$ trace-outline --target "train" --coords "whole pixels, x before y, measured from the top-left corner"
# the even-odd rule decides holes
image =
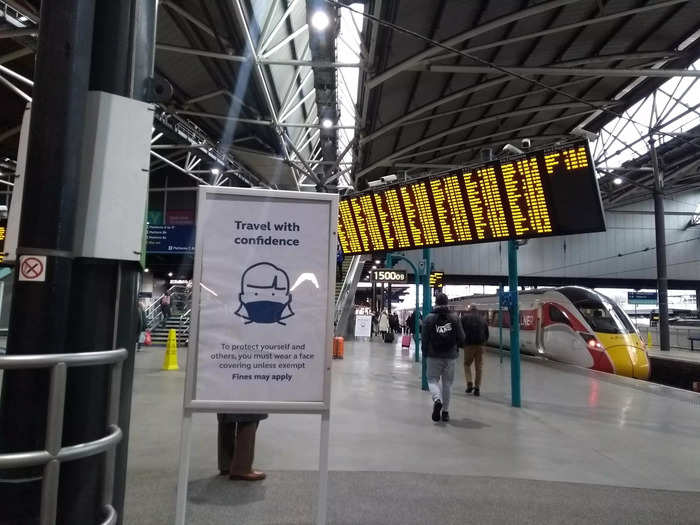
[[[612,300],[592,289],[576,286],[519,291],[518,300],[520,315],[520,338],[521,352],[525,354],[543,356],[552,360],[632,378],[645,380],[650,377],[651,369],[645,343],[635,326],[625,312]],[[490,326],[488,345],[499,346],[499,301],[497,295],[456,298],[450,301],[450,309],[456,312],[466,311],[468,305],[474,305]],[[509,311],[502,309],[503,342],[504,348],[509,348],[510,318]]]

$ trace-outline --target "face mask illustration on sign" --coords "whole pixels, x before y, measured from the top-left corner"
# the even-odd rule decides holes
[[[245,319],[247,324],[253,323],[268,324],[277,323],[287,325],[281,321],[295,315],[290,306],[292,297],[289,291],[289,278],[285,271],[271,263],[261,262],[248,267],[243,273],[241,279],[241,291],[239,295],[240,304],[235,314]]]

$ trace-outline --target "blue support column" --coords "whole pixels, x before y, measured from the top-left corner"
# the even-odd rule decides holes
[[[414,340],[414,352],[415,362],[420,362],[420,337],[419,322],[420,306],[419,302],[420,294],[420,290],[421,274],[413,263],[413,262],[401,255],[388,254],[386,255],[385,266],[388,268],[393,268],[394,264],[394,259],[401,260],[407,263],[412,268],[414,275],[416,303],[415,303],[413,336]]]
[[[423,273],[423,319],[425,322],[426,316],[432,312],[432,297],[430,285],[431,259],[431,252],[430,248],[423,248],[423,256],[425,265]],[[427,370],[427,361],[423,354],[421,381],[422,390],[428,391]]]
[[[510,343],[511,365],[511,385],[512,407],[521,407],[521,391],[520,378],[521,374],[520,365],[520,346],[519,337],[520,333],[519,310],[517,295],[518,280],[517,251],[518,247],[516,241],[510,240],[508,248],[509,288],[511,293],[510,320]]]
[[[499,363],[502,364],[503,360],[503,311],[502,313],[503,306],[502,301],[503,289],[503,285],[500,285],[498,292],[499,308],[498,315],[499,337]]]

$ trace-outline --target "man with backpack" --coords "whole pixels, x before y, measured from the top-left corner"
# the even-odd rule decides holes
[[[482,377],[483,359],[483,349],[482,345],[488,341],[489,335],[488,326],[485,320],[481,316],[475,305],[468,305],[467,312],[461,319],[461,323],[465,334],[464,357],[464,367],[465,377],[467,384],[466,393],[472,393],[476,396],[480,396],[480,386]],[[472,382],[471,366],[474,362],[475,373],[474,382]]]
[[[452,383],[454,379],[455,361],[459,354],[459,346],[463,344],[465,337],[462,326],[457,316],[449,311],[447,297],[443,292],[436,295],[435,308],[424,320],[422,330],[423,351],[427,359],[427,378],[433,402],[432,420],[436,422],[441,419],[445,422],[449,421],[449,407]]]

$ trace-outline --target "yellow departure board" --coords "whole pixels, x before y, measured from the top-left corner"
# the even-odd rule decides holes
[[[519,158],[488,162],[439,176],[410,182],[383,189],[346,196],[340,202],[338,232],[339,241],[344,254],[355,254],[403,250],[555,235],[573,234],[605,230],[604,215],[588,143],[584,141],[531,152]]]

